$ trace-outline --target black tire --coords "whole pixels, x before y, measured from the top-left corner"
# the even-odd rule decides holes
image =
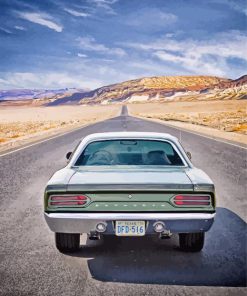
[[[79,250],[80,246],[80,234],[62,233],[55,233],[55,243],[58,250],[62,252],[74,252]]]
[[[201,251],[204,245],[204,243],[205,233],[203,232],[199,233],[183,233],[179,234],[179,239],[180,249],[184,251],[191,252],[197,252]]]

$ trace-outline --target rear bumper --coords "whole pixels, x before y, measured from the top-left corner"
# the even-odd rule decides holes
[[[146,234],[154,234],[153,224],[158,221],[162,221],[165,225],[167,230],[169,230],[173,233],[200,232],[205,232],[210,229],[214,221],[215,213],[211,214],[212,213],[45,213],[45,219],[51,231],[65,233],[88,233],[95,230],[96,224],[100,222],[104,222],[108,225],[105,234],[115,234],[115,221],[122,220],[137,220],[146,221]]]

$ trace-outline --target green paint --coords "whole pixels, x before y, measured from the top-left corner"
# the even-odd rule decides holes
[[[171,200],[174,195],[178,193],[178,192],[169,193],[165,192],[137,192],[133,193],[129,192],[127,193],[117,192],[87,193],[82,193],[89,197],[91,201],[86,207],[78,208],[65,208],[67,207],[59,208],[48,208],[48,198],[49,194],[78,194],[78,192],[68,192],[60,191],[52,192],[50,191],[45,193],[44,201],[45,211],[56,212],[66,212],[70,211],[81,212],[138,212],[186,212],[184,211],[197,212],[205,211],[211,212],[215,210],[215,199],[213,195],[213,205],[206,207],[189,206],[183,207],[179,207],[172,204]],[[191,192],[191,194],[195,194],[195,192]]]

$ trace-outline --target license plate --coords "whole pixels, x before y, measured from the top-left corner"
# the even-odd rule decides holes
[[[144,236],[145,234],[145,221],[116,221],[116,235],[119,236]]]

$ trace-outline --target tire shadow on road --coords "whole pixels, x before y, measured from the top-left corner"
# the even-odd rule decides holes
[[[186,253],[179,250],[178,245],[178,236],[174,235],[170,240],[161,240],[154,238],[147,237],[135,238],[118,238],[97,242],[87,241],[87,245],[82,247],[80,252],[70,255],[82,258],[88,258],[88,267],[92,277],[97,280],[111,282],[177,285],[204,286],[226,286],[241,287],[246,286],[246,223],[237,215],[231,211],[225,208],[217,208],[217,212],[215,222],[211,229],[206,235],[205,245],[202,251],[198,253]]]

